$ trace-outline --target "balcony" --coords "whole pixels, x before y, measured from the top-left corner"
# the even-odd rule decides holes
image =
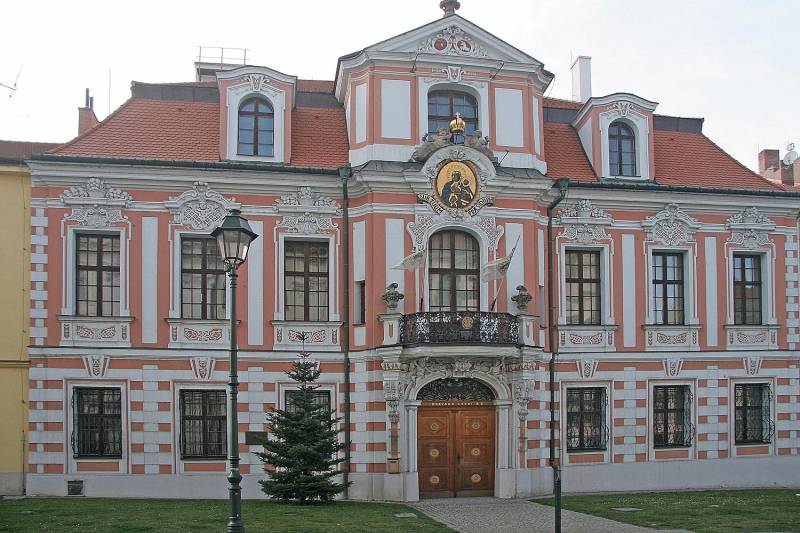
[[[520,345],[519,317],[506,313],[470,311],[456,311],[454,312],[423,312],[405,315],[400,318],[400,333],[399,344],[410,346],[425,344],[474,344],[497,345]]]

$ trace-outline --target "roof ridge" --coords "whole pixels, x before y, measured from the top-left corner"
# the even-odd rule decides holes
[[[753,171],[719,146],[719,145],[704,133],[695,134],[690,132],[681,132],[695,135],[699,135],[703,137],[717,150],[751,175],[759,180],[772,186],[777,189],[781,189],[781,187],[757,173]]]

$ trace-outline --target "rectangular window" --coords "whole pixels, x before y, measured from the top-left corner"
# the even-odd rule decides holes
[[[567,390],[567,451],[598,450],[605,450],[607,441],[605,420],[606,388],[573,388]]]
[[[121,390],[117,388],[75,388],[73,392],[73,407],[74,417],[73,440],[73,451],[75,457],[121,457],[121,441],[122,437],[121,414]]]
[[[735,384],[735,440],[736,444],[760,443],[767,443],[771,441],[773,425],[770,415],[771,393],[769,385],[765,383],[758,384]]]
[[[181,416],[181,454],[183,458],[224,457],[226,453],[227,442],[226,433],[227,424],[226,397],[225,391],[219,390],[180,390]]]
[[[566,315],[567,323],[571,325],[599,325],[601,321],[601,300],[600,251],[578,250],[568,250],[566,254],[565,264],[566,300]]]
[[[311,392],[313,404],[324,407],[326,410],[331,411],[331,395],[329,390],[315,390]],[[285,393],[285,410],[291,413],[295,412],[294,398],[301,392],[298,390],[287,390]]]
[[[225,304],[226,297],[224,268],[216,241],[209,237],[183,237],[181,242],[181,318],[196,319],[213,319],[220,320],[225,318]]]
[[[655,448],[672,447],[683,447],[691,445],[693,433],[693,425],[691,421],[691,395],[689,386],[679,385],[671,385],[669,386],[655,386],[653,393],[653,424],[654,444]]]
[[[734,302],[734,324],[739,325],[762,325],[762,289],[761,256],[754,254],[733,254]]]
[[[329,283],[329,267],[328,242],[317,242],[285,241],[285,254],[284,275],[285,319],[292,321],[328,321]]]
[[[360,281],[356,281],[354,285],[354,299],[355,303],[354,310],[354,325],[366,324],[366,303],[365,288],[366,282],[362,280]]]
[[[81,316],[120,316],[120,235],[84,234],[76,234],[76,315]]]
[[[684,323],[684,280],[683,257],[682,253],[653,252],[652,257],[653,274],[652,278],[654,299],[653,304],[655,324],[666,325],[679,325]]]

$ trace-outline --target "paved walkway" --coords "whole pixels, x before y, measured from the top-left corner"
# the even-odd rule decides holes
[[[506,500],[494,498],[452,498],[423,500],[411,505],[432,518],[462,533],[552,533],[554,529],[554,513],[552,507],[523,500]],[[567,533],[639,533],[652,532],[656,530],[626,524],[595,516],[564,510],[562,514],[562,532]],[[670,533],[666,530],[657,530],[661,533]]]

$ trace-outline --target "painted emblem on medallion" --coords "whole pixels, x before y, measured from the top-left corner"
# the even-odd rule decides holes
[[[467,209],[474,203],[478,196],[478,182],[475,172],[468,163],[460,161],[450,161],[442,166],[435,179],[434,190],[436,197],[444,206],[450,208]]]

